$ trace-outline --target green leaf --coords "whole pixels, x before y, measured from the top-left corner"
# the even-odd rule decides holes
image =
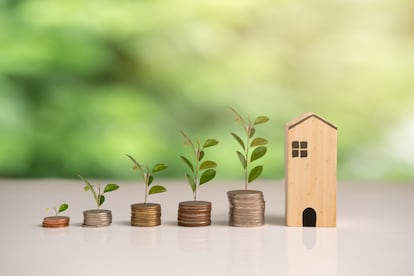
[[[200,166],[200,170],[209,169],[209,168],[213,168],[217,167],[217,163],[216,163],[213,161],[204,161]]]
[[[205,154],[205,152],[204,151],[200,151],[199,156],[198,162],[199,160],[200,162],[203,158]]]
[[[237,151],[237,154],[240,161],[244,169],[248,168],[247,167],[247,161],[243,154],[241,152]]]
[[[268,143],[269,142],[265,139],[263,138],[256,138],[251,142],[250,146],[253,147],[261,145],[264,145]]]
[[[93,188],[92,186],[87,179],[81,176],[81,175],[77,175],[82,179],[80,180],[83,180],[86,185],[84,188],[84,191],[87,191],[92,190],[93,192]]]
[[[267,122],[268,120],[269,122],[269,118],[266,116],[258,116],[255,120],[254,125],[262,124]]]
[[[179,130],[180,134],[184,137],[184,144],[187,145],[191,145],[193,148],[193,144],[190,138],[181,130]]]
[[[108,184],[105,186],[104,193],[105,193],[113,191],[119,189],[119,186],[116,184]]]
[[[64,204],[61,204],[59,208],[58,213],[60,213],[68,209],[68,207],[69,207],[67,203],[62,203]]]
[[[148,184],[147,184],[149,187],[152,183],[154,179],[155,178],[151,175],[149,175],[148,180]]]
[[[257,147],[252,153],[250,161],[252,162],[262,157],[266,154],[267,150],[268,149],[264,146],[259,146],[261,147]]]
[[[250,183],[254,180],[260,176],[263,170],[263,166],[261,165],[259,166],[257,166],[252,169],[250,173],[248,178],[248,182]]]
[[[249,139],[250,137],[251,139],[254,135],[256,131],[255,128],[251,128],[250,131]]]
[[[78,175],[84,182],[88,188],[84,187],[84,191],[89,191],[89,190],[91,191],[96,202],[98,202],[98,196],[93,188],[93,187],[86,178],[85,178],[80,175]]]
[[[134,163],[134,167],[133,168],[134,170],[138,169],[142,169],[138,162],[130,155],[128,154],[125,155]]]
[[[144,178],[144,171],[141,165],[130,155],[126,154],[127,157],[134,163],[133,170],[138,170],[140,171],[143,178]]]
[[[200,180],[200,185],[201,185],[210,181],[216,176],[216,171],[213,169],[209,169],[207,170],[201,175]]]
[[[241,122],[244,126],[245,124],[245,122],[242,117],[234,108],[230,107],[229,107],[232,112],[236,115],[235,121],[236,123]]]
[[[157,164],[153,167],[152,172],[153,173],[159,172],[166,169],[167,167],[168,169],[168,166],[164,164]]]
[[[203,147],[204,148],[205,148],[217,145],[219,142],[218,140],[214,139],[207,139],[204,144]]]
[[[150,195],[158,193],[161,193],[166,191],[168,190],[164,187],[159,185],[157,185],[153,186],[149,191],[148,194]]]
[[[194,168],[191,162],[185,157],[181,155],[180,158],[181,156],[181,158],[187,165],[191,170],[194,174]]]
[[[231,134],[234,138],[241,146],[244,151],[245,149],[245,145],[241,138],[236,134],[232,132]]]
[[[196,190],[196,184],[193,178],[188,174],[186,174],[187,179],[190,186],[193,192],[197,191]]]
[[[99,203],[98,207],[102,205],[103,204],[105,200],[105,196],[104,195],[100,195],[99,198]]]

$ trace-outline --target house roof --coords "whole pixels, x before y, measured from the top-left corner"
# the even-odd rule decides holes
[[[317,118],[318,119],[328,125],[337,130],[337,127],[331,123],[319,116],[311,112],[308,112],[291,121],[286,124],[287,129],[289,129],[293,128],[298,125],[310,118],[313,117]]]

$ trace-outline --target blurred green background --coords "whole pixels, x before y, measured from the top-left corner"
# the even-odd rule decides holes
[[[257,128],[257,133],[270,140],[268,155],[263,160],[265,178],[282,179],[284,174],[283,160],[284,124],[307,111],[315,112],[337,125],[339,129],[338,175],[340,179],[359,180],[414,180],[414,20],[414,2],[409,0],[381,1],[332,1],[208,0],[153,0],[0,0],[0,177],[32,178],[37,177],[76,177],[77,172],[88,177],[129,179],[135,177],[131,163],[124,154],[129,153],[142,163],[166,162],[170,167],[163,177],[182,178],[186,170],[178,155],[189,153],[177,131],[182,129],[195,139],[218,138],[221,144],[206,153],[219,162],[218,179],[242,179],[242,171],[235,152],[238,146],[229,134],[232,130],[241,134],[241,126],[234,123],[233,116],[227,107],[231,106],[247,116],[268,115],[272,121]]]

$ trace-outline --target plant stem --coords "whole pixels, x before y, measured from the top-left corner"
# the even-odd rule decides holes
[[[250,123],[249,121],[249,126],[245,126],[246,131],[247,135],[246,143],[245,154],[246,161],[245,176],[245,190],[247,190],[248,180],[248,175],[249,155],[249,150],[250,136],[251,128]]]
[[[147,201],[148,191],[148,187],[149,177],[148,166],[147,169],[147,173],[145,175],[145,194],[144,203],[145,205]]]
[[[196,158],[195,167],[193,173],[193,179],[195,184],[195,188],[193,192],[193,198],[195,202],[197,199],[197,188],[199,185],[199,181],[198,177],[199,171],[199,161],[201,152],[202,152],[200,143],[197,140],[197,148],[196,145],[191,140],[183,131],[179,130],[179,131],[184,138],[185,138],[186,144],[190,144],[194,154]]]
[[[195,180],[196,186],[193,195],[194,200],[196,201],[197,199],[197,188],[199,184],[198,174],[199,172],[199,159],[201,151],[200,150],[200,146],[198,143],[198,147],[196,151],[195,152],[196,158],[195,175]]]
[[[92,193],[95,200],[98,205],[99,201],[98,195],[96,193],[94,187],[96,185],[91,185],[87,179],[82,177],[82,176],[78,174],[78,175],[86,184],[89,188],[89,189]],[[98,207],[99,209],[99,206]]]
[[[246,127],[246,124],[243,118],[234,108],[230,107],[230,110],[236,115],[243,125],[244,126]]]
[[[55,207],[53,207],[55,214],[56,217],[58,214],[57,208]]]
[[[101,193],[100,184],[98,184],[98,195],[96,200],[97,204],[97,209],[101,208],[100,207],[100,201]]]
[[[249,158],[248,160],[249,155],[249,151],[250,145],[249,146],[250,141],[250,137],[252,126],[252,124],[250,120],[248,120],[248,125],[246,122],[243,118],[234,108],[230,107],[231,111],[235,114],[242,124],[245,131],[247,135],[246,139],[246,143],[244,151],[245,155],[246,163],[246,168],[244,168],[245,191],[246,189],[247,191],[248,179],[248,172]]]

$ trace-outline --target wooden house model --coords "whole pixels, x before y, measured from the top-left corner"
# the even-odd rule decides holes
[[[305,226],[328,227],[336,227],[336,202],[337,182],[336,178],[337,164],[337,129],[334,125],[317,115],[312,113],[307,113],[286,124],[285,135],[285,174],[286,196],[286,222],[288,226]]]

